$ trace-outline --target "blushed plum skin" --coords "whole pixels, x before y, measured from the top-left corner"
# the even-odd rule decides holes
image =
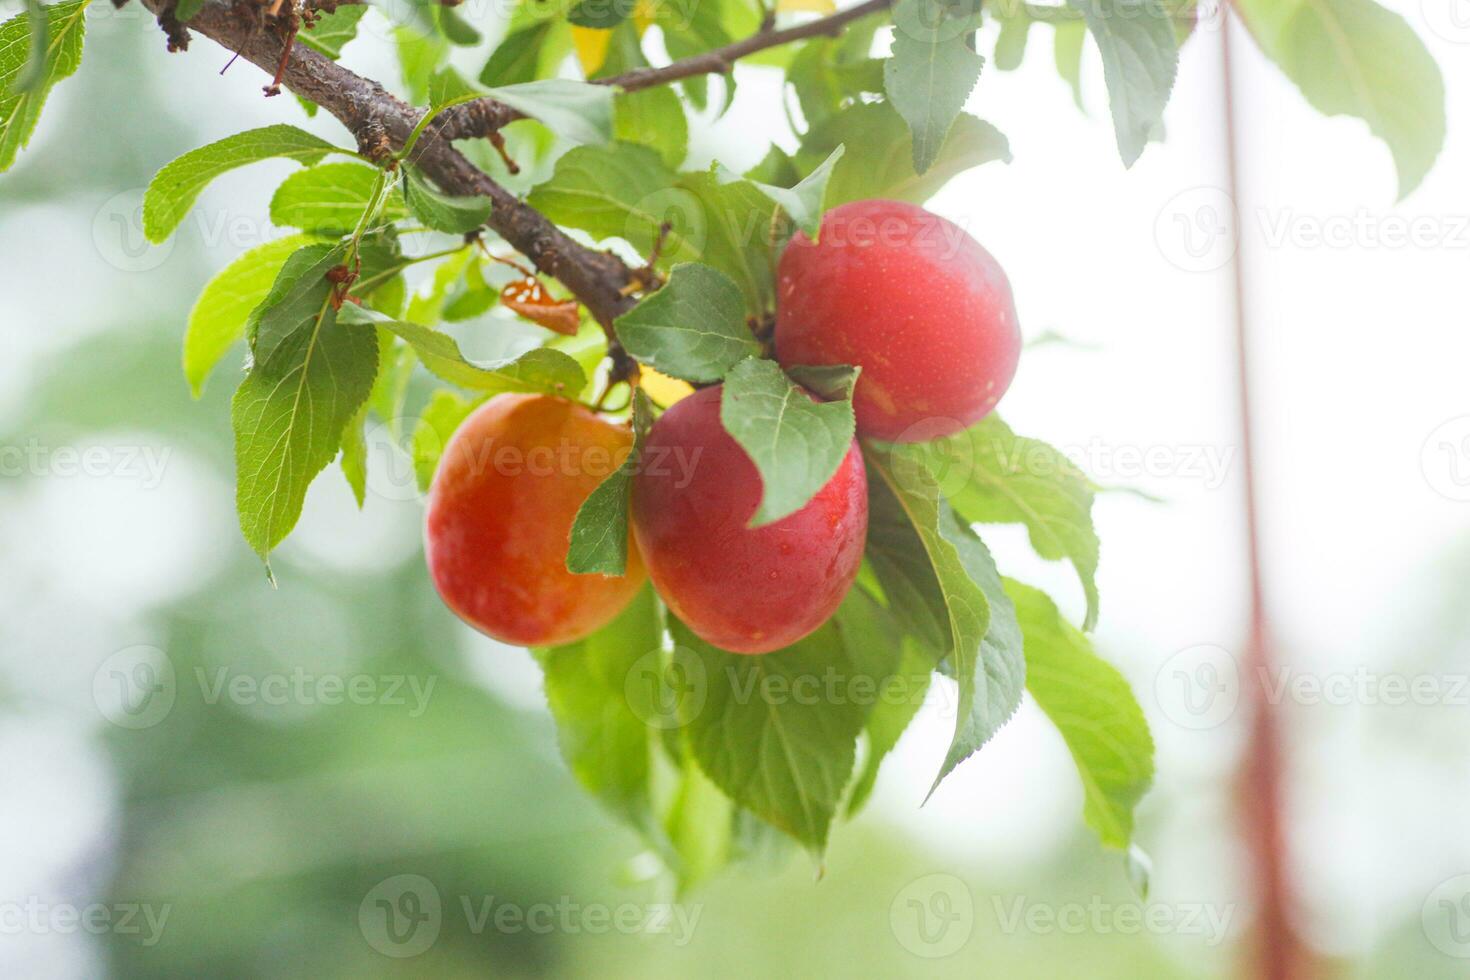
[[[990,412],[1010,385],[1019,359],[1021,341],[1010,283],[996,260],[960,227],[917,206],[895,201],[869,200],[842,205],[825,214],[817,242],[798,232],[779,260],[775,348],[782,366],[848,364],[862,367],[854,398],[858,435],[890,441],[922,441],[949,435],[971,425]]]
[[[578,509],[595,487],[625,459],[633,446],[630,429],[599,417],[581,405],[548,395],[500,394],[475,410],[457,430],[444,450],[429,492],[426,520],[426,557],[430,574],[444,602],[463,620],[494,639],[521,646],[555,646],[588,636],[615,618],[638,592],[647,575],[632,543],[624,576],[573,575],[565,566],[570,531]]]
[[[757,468],[720,423],[721,386],[700,390],[675,404],[655,423],[644,444],[643,467],[634,482],[633,515],[635,537],[655,587],[676,616],[703,640],[730,652],[760,655],[789,645],[816,630],[838,607],[859,571],[868,518],[865,466],[855,440],[833,477],[804,508],[774,523],[753,529],[747,526],[761,501],[762,485]]]

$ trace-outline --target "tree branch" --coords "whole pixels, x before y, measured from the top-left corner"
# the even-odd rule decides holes
[[[468,161],[431,127],[415,147],[415,163],[447,193],[464,196],[488,196],[494,202],[488,225],[543,272],[561,281],[608,331],[615,359],[622,354],[610,329],[611,322],[634,304],[625,289],[632,280],[631,270],[618,257],[579,244]],[[369,133],[378,132],[396,149],[400,149],[423,113],[399,100],[376,82],[366,79],[299,43],[292,43],[281,74],[282,83],[296,94],[321,106],[343,123],[361,142]],[[246,2],[236,5],[210,0],[186,25],[272,74],[281,63],[286,42],[276,25],[264,20],[260,9]],[[169,0],[142,0],[154,13],[166,12]]]

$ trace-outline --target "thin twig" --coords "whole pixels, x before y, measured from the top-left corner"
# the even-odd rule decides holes
[[[634,91],[705,74],[728,72],[735,62],[756,53],[799,40],[839,33],[847,24],[887,9],[893,0],[867,0],[857,6],[808,22],[780,30],[759,30],[743,40],[656,68],[641,68],[598,81],[628,91]]]
[[[809,38],[839,34],[847,24],[887,9],[894,0],[868,0],[852,8],[781,30],[773,30],[765,23],[753,34],[742,40],[660,67],[641,68],[592,82],[628,91],[636,91],[707,74],[728,74],[738,60],[767,49]],[[471,101],[447,110],[436,124],[438,135],[450,139],[468,138],[487,135],[518,119],[526,118],[525,114],[491,97]]]

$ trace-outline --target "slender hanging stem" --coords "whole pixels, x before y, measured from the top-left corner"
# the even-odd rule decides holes
[[[1223,106],[1228,194],[1235,207],[1236,252],[1232,261],[1239,431],[1244,488],[1249,586],[1249,626],[1241,680],[1244,698],[1251,708],[1250,730],[1240,782],[1240,815],[1252,866],[1257,909],[1255,964],[1246,974],[1257,980],[1299,980],[1306,957],[1291,924],[1291,896],[1283,819],[1283,758],[1279,718],[1267,692],[1274,656],[1263,582],[1253,406],[1246,254],[1240,212],[1239,145],[1231,41],[1230,8],[1224,7],[1220,24]]]

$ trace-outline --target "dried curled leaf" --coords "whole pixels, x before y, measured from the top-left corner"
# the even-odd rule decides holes
[[[580,325],[580,314],[577,301],[573,299],[559,300],[551,296],[539,279],[532,276],[510,282],[501,290],[500,297],[502,303],[517,314],[537,324],[560,334],[571,336],[578,332]]]

